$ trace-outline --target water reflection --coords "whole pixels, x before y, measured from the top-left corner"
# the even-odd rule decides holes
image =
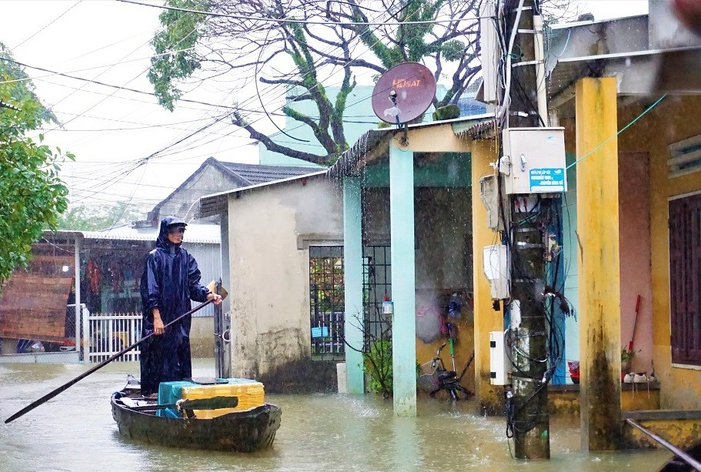
[[[643,451],[602,454],[579,453],[579,421],[556,418],[551,423],[551,461],[523,462],[511,458],[503,418],[485,418],[474,413],[474,405],[468,402],[452,405],[444,401],[420,398],[417,418],[396,418],[392,412],[392,402],[375,397],[353,397],[333,395],[289,396],[267,396],[283,409],[282,423],[273,449],[250,454],[236,454],[176,449],[145,445],[121,438],[111,417],[109,395],[123,385],[127,373],[138,373],[137,364],[110,364],[12,423],[0,425],[0,472],[32,471],[36,470],[61,471],[127,470],[131,472],[191,471],[438,471],[473,470],[502,472],[515,470],[584,472],[631,470],[637,472],[654,471],[672,455],[664,451]],[[2,420],[83,372],[91,366],[67,365],[16,364],[0,366],[0,416]],[[194,368],[196,376],[211,376],[214,369],[211,361],[196,361]]]

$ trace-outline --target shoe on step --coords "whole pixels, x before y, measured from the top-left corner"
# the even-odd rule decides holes
[[[635,375],[634,373],[633,383],[645,383],[649,382],[647,375],[644,373],[636,373]]]

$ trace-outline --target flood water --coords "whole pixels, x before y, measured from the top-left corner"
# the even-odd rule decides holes
[[[533,471],[655,471],[672,456],[666,450],[613,453],[580,453],[579,420],[551,419],[551,460],[526,462],[511,458],[512,444],[505,438],[505,418],[485,418],[474,413],[474,404],[467,402],[457,404],[420,397],[417,418],[395,418],[392,411],[392,403],[373,396],[355,397],[331,394],[319,395],[266,395],[266,400],[283,408],[282,423],[272,449],[251,454],[224,453],[167,448],[137,443],[121,437],[111,416],[109,395],[123,386],[127,373],[138,374],[138,363],[113,363],[82,380],[46,403],[8,424],[3,421],[17,411],[89,369],[91,365],[33,364],[0,364],[0,472],[35,471],[127,471],[132,472],[183,471],[442,471],[477,470],[494,472]],[[214,361],[195,360],[193,376],[214,376]]]

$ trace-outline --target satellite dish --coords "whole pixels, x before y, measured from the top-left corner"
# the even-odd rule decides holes
[[[414,120],[427,110],[435,97],[436,87],[436,82],[430,70],[421,64],[414,62],[405,62],[390,69],[382,75],[373,89],[372,100],[372,107],[374,112],[379,119],[388,123],[397,124],[403,124]]]

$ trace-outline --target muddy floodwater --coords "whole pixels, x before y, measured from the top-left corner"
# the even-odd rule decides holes
[[[531,471],[618,471],[653,472],[672,456],[664,450],[611,453],[581,453],[578,420],[556,418],[551,421],[551,460],[526,462],[511,458],[512,443],[505,438],[505,419],[500,417],[486,418],[475,413],[471,402],[457,404],[420,397],[417,418],[395,418],[392,411],[392,403],[373,396],[355,397],[334,394],[302,395],[266,395],[267,400],[282,407],[282,424],[272,449],[251,454],[220,453],[159,447],[130,441],[121,437],[111,416],[109,395],[123,386],[127,373],[138,374],[138,363],[113,363],[82,380],[46,403],[8,424],[3,421],[17,411],[89,369],[91,365],[35,364],[0,364],[0,472],[59,471],[126,471],[130,472],[185,471],[436,471],[442,472],[472,470],[496,472]],[[214,376],[213,360],[197,360],[194,366],[194,376]]]

